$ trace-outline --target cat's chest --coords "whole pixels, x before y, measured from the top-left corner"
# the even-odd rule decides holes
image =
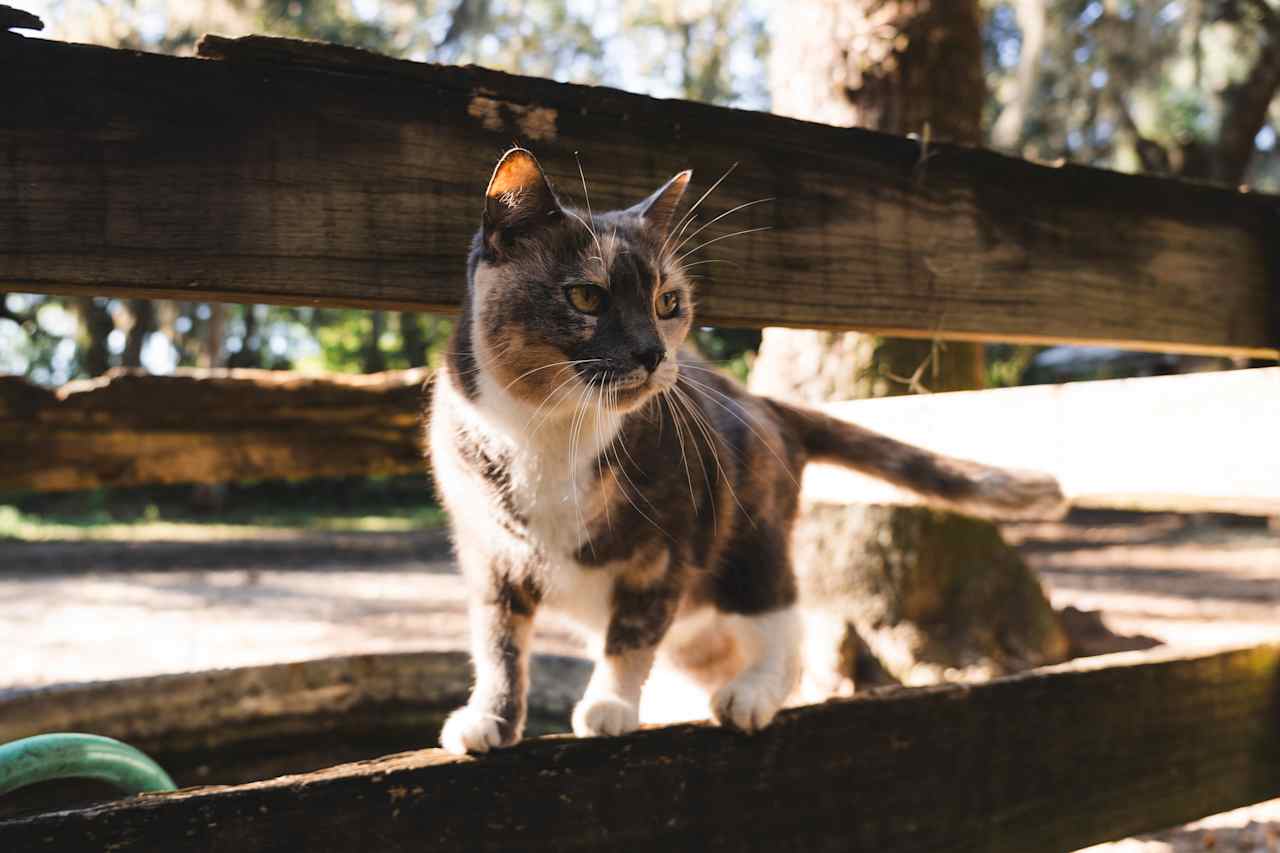
[[[547,424],[537,430],[519,430],[488,412],[455,399],[450,409],[432,423],[432,445],[444,497],[456,525],[467,530],[467,540],[503,550],[524,546],[555,562],[571,561],[587,540],[591,522],[602,510],[600,449],[612,436],[593,424]],[[447,442],[446,452],[437,453],[437,442]]]
[[[581,548],[587,537],[588,523],[598,510],[599,498],[598,472],[585,460],[568,449],[552,445],[548,447],[514,447],[509,457],[510,499],[512,506],[524,521],[530,539],[549,555],[570,557]]]

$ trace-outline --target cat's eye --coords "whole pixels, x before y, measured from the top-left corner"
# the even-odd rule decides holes
[[[663,293],[659,296],[658,303],[658,316],[664,319],[672,317],[678,313],[680,306],[679,291],[671,290]]]
[[[608,294],[604,289],[594,285],[583,284],[569,286],[565,288],[566,297],[570,303],[576,310],[589,315],[597,315],[602,312],[607,301]]]

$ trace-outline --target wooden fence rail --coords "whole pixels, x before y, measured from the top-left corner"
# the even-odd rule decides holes
[[[478,219],[482,187],[498,154],[516,139],[534,148],[568,195],[579,195],[573,153],[580,152],[596,207],[638,200],[679,168],[694,167],[699,190],[737,161],[737,170],[702,208],[706,218],[753,199],[773,199],[741,211],[702,236],[743,228],[772,228],[716,244],[710,255],[733,263],[704,265],[700,301],[703,322],[728,325],[850,328],[908,336],[1115,344],[1132,348],[1274,357],[1280,344],[1280,288],[1275,237],[1280,205],[1271,197],[1084,168],[1035,165],[996,154],[755,113],[465,68],[400,61],[351,49],[266,38],[204,38],[198,60],[26,38],[0,30],[0,73],[7,94],[0,129],[0,290],[450,311],[459,303],[467,244]]]
[[[98,379],[71,383],[51,392],[14,377],[0,377],[0,490],[54,491],[112,486],[280,478],[419,473],[425,470],[418,422],[428,372],[419,370],[360,376],[312,376],[260,370],[184,371],[168,377],[118,370]],[[949,454],[1012,467],[1035,468],[1055,475],[1075,506],[1280,514],[1280,455],[1266,450],[1280,432],[1280,367],[1251,370],[853,401],[827,405],[828,412],[900,439]],[[887,484],[840,469],[812,465],[805,473],[805,497],[824,502],[910,503],[913,498]]]
[[[888,853],[1059,853],[1280,795],[1280,646],[1184,657],[1163,653],[1094,659],[976,685],[912,689],[794,709],[752,738],[704,725],[675,726],[604,739],[543,738],[491,755],[463,759],[430,749],[238,786],[190,789],[92,808],[0,822],[0,849],[18,851],[156,851],[182,846],[233,853],[277,851],[585,851],[590,850],[771,851],[786,849]]]

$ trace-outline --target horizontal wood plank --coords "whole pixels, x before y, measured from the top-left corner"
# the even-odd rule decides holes
[[[465,254],[492,163],[515,140],[533,147],[567,196],[581,198],[573,152],[580,152],[596,209],[634,202],[680,168],[693,167],[698,194],[735,162],[739,166],[701,209],[701,222],[747,201],[772,198],[727,217],[694,241],[740,229],[770,228],[710,245],[704,257],[727,261],[699,266],[701,321],[720,325],[782,325],[975,340],[1102,343],[1140,349],[1275,356],[1280,338],[1280,285],[1275,250],[1276,198],[1084,168],[1035,165],[988,152],[809,123],[763,114],[458,67],[398,61],[350,49],[261,38],[204,40],[202,59],[161,56],[0,34],[0,70],[8,95],[0,129],[0,290],[452,311],[463,292]]]
[[[1176,824],[1280,794],[1280,646],[1262,647],[1182,658],[1168,652],[1088,660],[978,685],[903,690],[787,711],[767,730],[751,738],[699,724],[648,730],[618,738],[543,738],[489,756],[457,759],[432,749],[240,786],[184,790],[92,808],[0,822],[0,850],[160,850],[178,843],[210,851],[505,851],[648,850],[693,851],[814,851],[1055,853]]]
[[[418,473],[424,470],[418,423],[426,371],[391,372],[369,376],[303,376],[280,371],[189,371],[163,377],[122,371],[48,392],[15,377],[0,377],[0,489],[52,491],[166,483]],[[828,412],[894,437],[947,454],[1003,466],[1042,470],[1056,476],[1071,504],[1083,507],[1280,514],[1280,457],[1271,450],[1280,431],[1280,367],[1248,370],[853,401],[827,405]],[[917,498],[886,483],[839,468],[815,465],[805,469],[805,499],[828,503],[915,503]]]
[[[1056,477],[1071,505],[1088,507],[1150,510],[1234,512],[1280,516],[1280,455],[1275,448],[1280,431],[1280,367],[848,401],[825,405],[826,412],[930,450],[1001,466],[1041,470]],[[803,483],[806,500],[827,503],[911,503],[916,499],[886,483],[832,466],[808,466]]]
[[[211,371],[185,370],[168,377],[118,370],[97,379],[74,382],[50,392],[15,377],[0,377],[0,489],[59,491],[131,485],[423,473],[420,421],[427,370],[411,370],[359,376],[317,376],[262,370],[239,369]]]

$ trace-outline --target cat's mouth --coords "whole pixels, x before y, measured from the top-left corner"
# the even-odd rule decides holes
[[[612,409],[630,410],[650,396],[659,392],[662,384],[657,375],[644,372],[638,372],[609,379],[602,386],[606,400]]]

